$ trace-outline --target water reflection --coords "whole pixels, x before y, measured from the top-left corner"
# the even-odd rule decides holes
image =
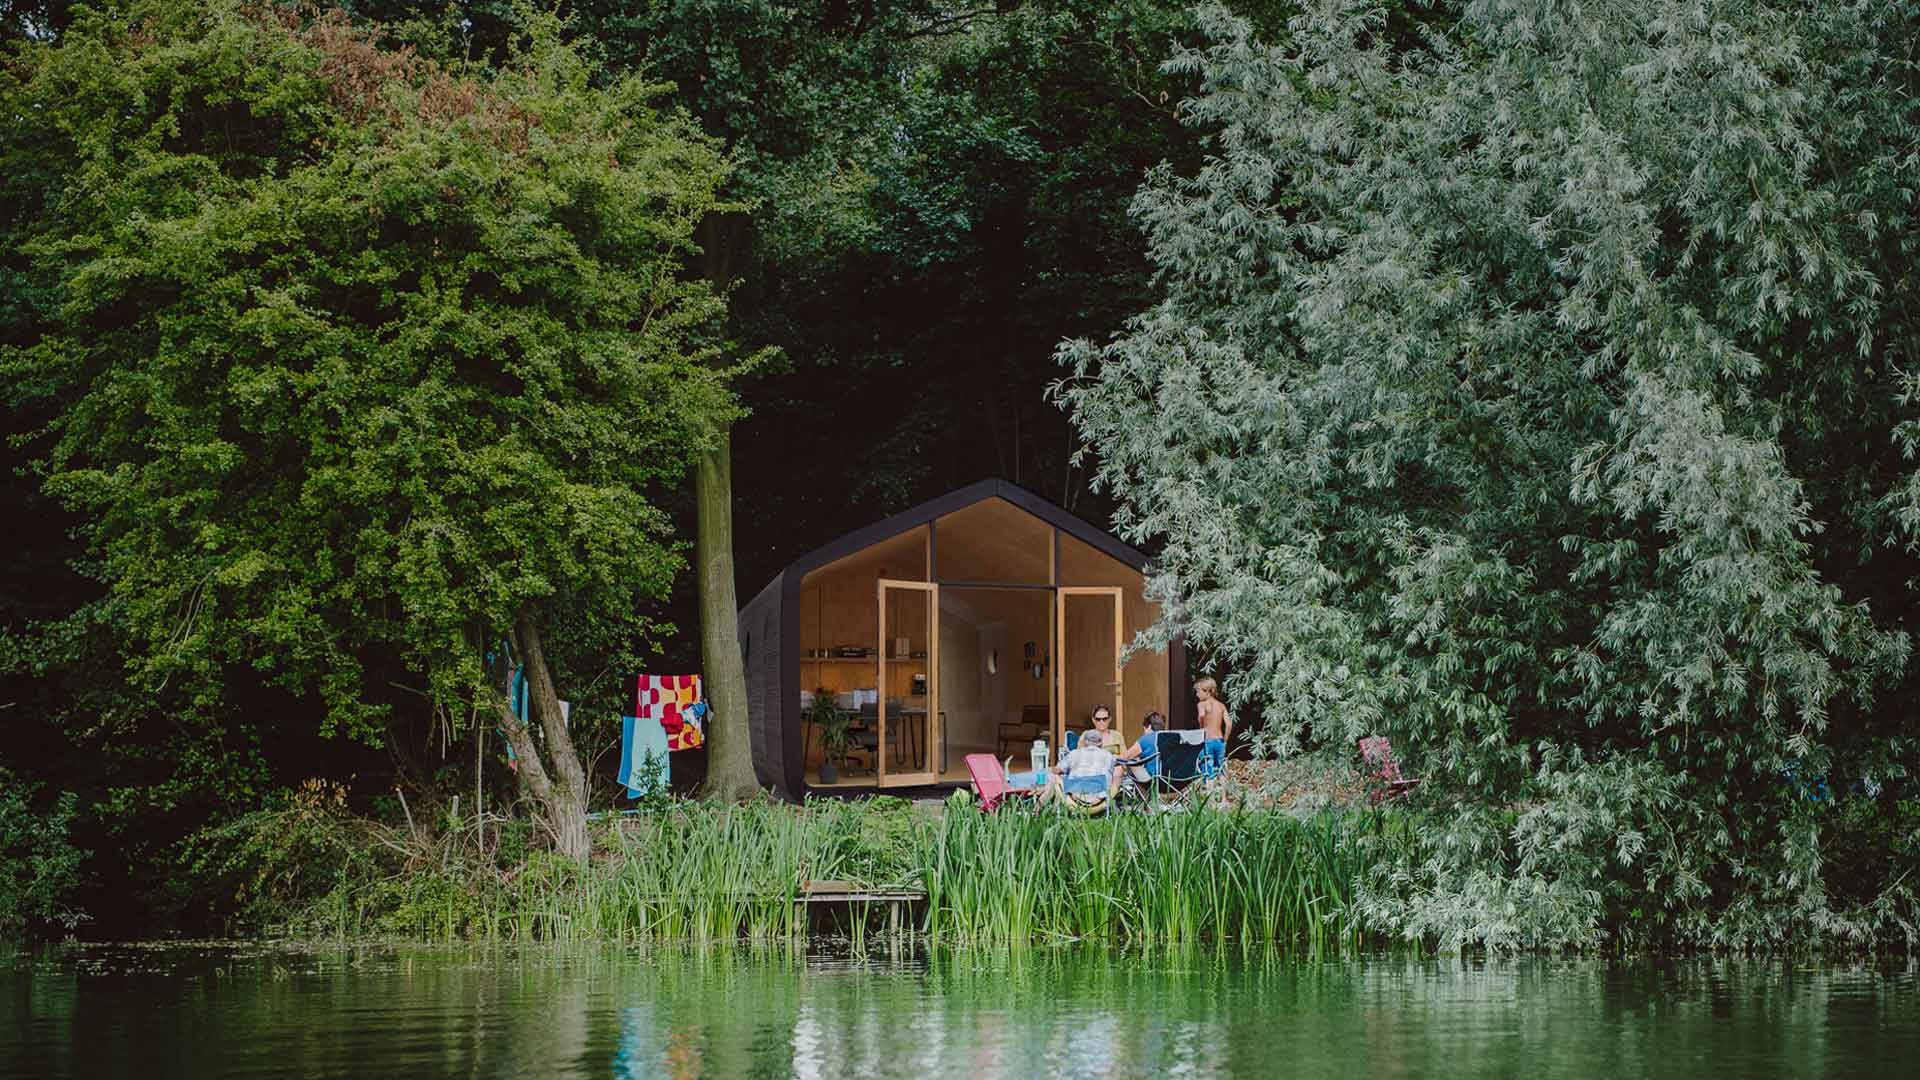
[[[208,948],[75,948],[0,958],[0,1075],[17,1076],[524,1076],[654,1077],[1033,1076],[1540,1076],[1908,1075],[1920,1047],[1920,997],[1914,969],[1720,962],[1615,967],[1591,962],[1472,963],[1390,957],[1311,967],[1269,955],[1049,950],[1013,955],[940,954],[864,959],[779,952]]]

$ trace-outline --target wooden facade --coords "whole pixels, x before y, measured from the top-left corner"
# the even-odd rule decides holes
[[[1138,632],[1152,624],[1159,612],[1143,595],[1145,555],[1017,485],[995,480],[970,486],[845,536],[789,565],[741,610],[741,636],[749,677],[750,721],[759,780],[790,799],[814,789],[923,786],[964,782],[964,755],[981,751],[1024,758],[1030,745],[1023,723],[1057,749],[1068,729],[1084,729],[1096,704],[1113,708],[1124,738],[1133,739],[1146,712],[1156,711],[1182,722],[1191,710],[1182,646],[1124,654]],[[864,752],[830,786],[822,783],[823,746],[804,719],[803,696],[818,692],[833,694],[852,713]]]

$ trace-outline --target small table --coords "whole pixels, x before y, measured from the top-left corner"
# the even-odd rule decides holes
[[[920,759],[919,748],[923,742],[928,711],[925,707],[906,706],[887,710],[889,720],[907,721],[901,728],[905,738],[893,740],[894,757],[896,764],[901,764],[910,756],[915,760]]]
[[[1045,776],[1029,771],[1007,773],[1006,778],[1009,791],[1019,793],[1031,793],[1045,787],[1047,782]]]

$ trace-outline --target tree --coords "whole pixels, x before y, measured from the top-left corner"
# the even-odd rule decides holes
[[[58,404],[38,440],[45,490],[87,515],[83,533],[137,684],[195,686],[194,707],[213,708],[229,665],[254,666],[279,686],[320,693],[334,731],[367,734],[387,707],[368,676],[399,661],[412,689],[455,718],[500,726],[561,852],[585,855],[585,773],[560,710],[557,675],[626,662],[652,631],[642,606],[664,595],[683,560],[667,519],[647,494],[676,479],[735,407],[709,341],[725,305],[685,268],[697,224],[713,210],[725,170],[718,150],[686,121],[656,111],[660,87],[633,76],[597,85],[595,70],[545,16],[532,19],[499,70],[432,63],[333,16],[307,17],[237,3],[142,0],[80,13],[60,42],[23,42],[0,83],[13,244],[26,254],[30,303],[14,310],[0,369],[13,402]],[[510,652],[528,673],[530,723],[508,706],[501,662]]]
[[[1052,346],[1068,333],[1105,332],[1146,295],[1148,267],[1127,233],[1124,206],[1144,167],[1169,156],[1186,160],[1192,141],[1172,117],[1182,78],[1153,67],[1172,41],[1196,33],[1185,3],[1052,0],[961,6],[903,0],[861,5],[734,0],[638,5],[588,1],[566,5],[570,26],[607,59],[607,70],[640,69],[675,83],[674,96],[736,161],[727,195],[752,211],[712,215],[702,226],[700,272],[729,296],[729,337],[746,347],[777,346],[783,357],[737,383],[749,408],[725,469],[755,524],[736,556],[753,581],[844,529],[849,513],[884,513],[985,475],[1005,475],[1093,516],[1100,512],[1068,460],[1075,440],[1067,422],[1042,400]],[[494,57],[514,26],[511,5],[484,0],[453,5],[357,0],[354,9],[392,21],[414,17],[449,30],[455,48]],[[699,595],[701,661],[715,704],[711,767],[745,716],[721,705],[717,674],[729,661],[711,652],[732,616]],[[695,493],[700,507],[731,506]],[[1255,5],[1271,17],[1285,5]]]
[[[1108,344],[1072,340],[1059,350],[1072,375],[1057,388],[1117,499],[1122,533],[1164,545],[1156,581],[1171,623],[1238,666],[1230,692],[1263,712],[1274,753],[1384,732],[1461,811],[1427,827],[1422,854],[1371,881],[1367,909],[1383,925],[1409,935],[1502,945],[1619,940],[1750,946],[1897,931],[1912,896],[1889,869],[1880,895],[1833,897],[1823,883],[1819,812],[1800,784],[1823,775],[1874,790],[1914,765],[1910,645],[1915,569],[1910,361],[1914,186],[1908,125],[1916,100],[1914,12],[1904,3],[1574,6],[1516,1],[1445,6],[1419,24],[1364,3],[1312,8],[1275,47],[1217,7],[1203,14],[1214,43],[1169,65],[1204,81],[1184,113],[1213,140],[1198,172],[1155,171],[1134,201],[1166,293]]]
[[[747,690],[743,657],[739,641],[733,548],[731,456],[731,432],[721,431],[715,447],[703,453],[695,465],[695,486],[697,503],[696,572],[701,629],[701,652],[712,719],[709,731],[709,762],[704,794],[720,801],[740,801],[761,793],[753,761],[748,724]]]

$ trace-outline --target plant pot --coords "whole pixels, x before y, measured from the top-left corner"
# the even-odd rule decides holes
[[[832,784],[838,781],[838,769],[836,764],[829,761],[822,764],[819,771],[820,783],[825,784]]]

